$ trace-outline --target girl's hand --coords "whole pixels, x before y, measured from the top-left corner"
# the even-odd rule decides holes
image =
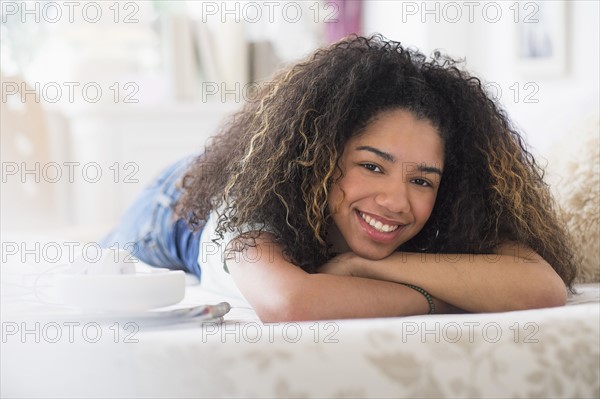
[[[461,309],[443,301],[434,297],[432,297],[436,307],[436,313],[439,314],[451,314],[466,313],[465,311]]]
[[[323,273],[335,275],[348,276],[358,276],[358,267],[357,256],[352,251],[340,254],[329,260],[329,261],[319,268],[318,272]]]
[[[361,277],[370,278],[370,277],[361,273],[361,271],[364,271],[367,260],[359,257],[352,252],[348,252],[336,256],[322,266],[318,271],[319,273],[323,273],[335,275],[346,276]],[[436,313],[444,314],[453,313],[464,313],[464,311],[449,304],[437,298],[433,297],[436,308]]]

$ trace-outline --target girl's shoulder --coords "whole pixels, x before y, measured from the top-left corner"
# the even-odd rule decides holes
[[[227,216],[224,214],[226,207],[223,205],[218,208],[211,211],[202,230],[200,242],[201,250],[203,246],[209,249],[222,251],[227,248],[230,242],[244,234],[258,231],[266,233],[275,234],[275,229],[263,223],[244,224],[238,227],[227,227],[227,223],[223,229],[219,229],[219,223],[226,221]]]

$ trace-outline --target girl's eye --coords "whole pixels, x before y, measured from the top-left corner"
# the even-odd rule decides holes
[[[361,164],[361,166],[370,171],[375,172],[381,172],[381,170],[378,166],[373,164],[365,163],[366,164]]]
[[[413,182],[417,184],[418,185],[425,187],[431,187],[432,185],[427,181],[423,179],[417,178],[418,179],[413,179]]]

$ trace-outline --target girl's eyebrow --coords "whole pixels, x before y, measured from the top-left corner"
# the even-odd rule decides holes
[[[433,173],[438,174],[441,178],[442,174],[442,171],[438,168],[430,166],[428,166],[424,164],[419,164],[416,169],[421,172],[426,174],[429,173]]]
[[[359,146],[355,148],[358,151],[368,151],[373,153],[383,159],[389,162],[394,163],[396,162],[396,158],[392,155],[388,153],[373,147],[369,146]]]
[[[373,153],[379,157],[391,163],[395,163],[396,159],[393,155],[379,149],[369,146],[363,146],[365,145],[356,147],[356,151],[368,151]],[[415,169],[420,172],[425,173],[433,173],[437,174],[441,177],[443,171],[436,167],[430,166],[423,164],[418,164]]]

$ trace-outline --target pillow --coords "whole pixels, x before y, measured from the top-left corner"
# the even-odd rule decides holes
[[[559,211],[574,241],[576,257],[580,266],[575,283],[600,282],[600,115],[596,114],[582,123],[568,135],[554,145],[548,158],[547,179],[559,205]]]

